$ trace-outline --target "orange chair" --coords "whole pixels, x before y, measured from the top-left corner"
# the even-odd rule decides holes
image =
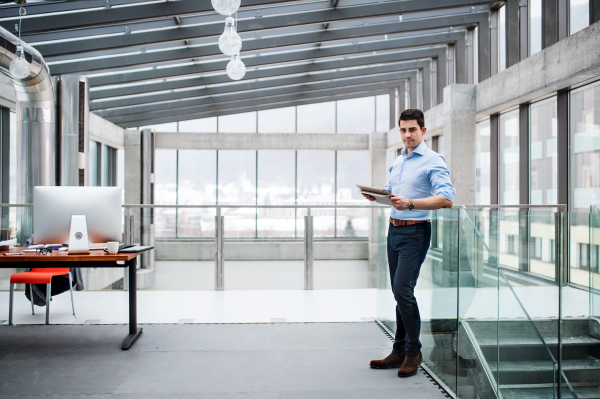
[[[34,306],[32,284],[46,284],[46,324],[49,324],[49,315],[51,296],[51,280],[53,276],[61,276],[68,275],[73,312],[74,317],[75,314],[72,285],[72,277],[69,268],[34,268],[28,272],[16,273],[11,275],[10,282],[9,313],[9,325],[13,325],[12,317],[13,313],[14,284],[30,284],[30,293],[32,312],[34,315]]]

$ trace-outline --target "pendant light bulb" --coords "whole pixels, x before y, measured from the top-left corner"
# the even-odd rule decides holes
[[[227,17],[225,23],[225,29],[223,33],[220,37],[218,41],[219,48],[222,53],[229,56],[232,56],[239,53],[241,49],[242,45],[242,41],[240,35],[236,32],[235,25],[235,20],[231,17]]]
[[[9,69],[13,77],[17,79],[23,79],[29,76],[31,67],[29,63],[25,58],[24,50],[22,46],[19,45],[15,54],[17,56],[10,62]]]
[[[241,60],[239,54],[233,55],[231,60],[228,64],[226,68],[227,75],[233,80],[239,80],[243,78],[246,72],[245,64]]]
[[[241,0],[211,0],[211,3],[214,9],[219,13],[223,15],[227,15],[228,16],[234,14],[238,10],[240,6]]]

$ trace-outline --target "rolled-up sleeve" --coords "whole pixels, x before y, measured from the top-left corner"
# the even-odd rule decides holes
[[[384,189],[384,190],[389,192],[390,194],[391,192],[391,181],[388,181]],[[394,165],[390,166],[389,170],[390,174],[391,174],[391,173],[393,166]]]
[[[456,195],[456,191],[452,184],[449,176],[449,172],[444,159],[441,155],[431,158],[428,167],[428,174],[432,187],[433,192],[435,195],[439,195],[453,202]]]

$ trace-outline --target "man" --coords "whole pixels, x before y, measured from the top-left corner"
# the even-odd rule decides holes
[[[384,359],[371,361],[370,366],[374,368],[386,368],[399,367],[398,377],[408,377],[416,374],[420,363],[422,363],[421,344],[419,340],[421,323],[419,311],[414,292],[421,266],[425,259],[429,247],[431,235],[430,210],[452,207],[456,192],[449,178],[449,173],[444,158],[427,147],[423,140],[426,131],[423,112],[417,109],[409,109],[402,112],[399,121],[400,131],[404,147],[390,169],[390,180],[384,189],[391,194],[390,198],[393,205],[388,233],[387,250],[392,290],[397,303],[396,310],[397,331],[391,354]],[[374,197],[363,194],[368,200],[375,201]]]

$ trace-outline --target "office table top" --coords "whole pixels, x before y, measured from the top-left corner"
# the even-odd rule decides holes
[[[112,255],[107,253],[102,250],[93,250],[88,254],[69,255],[66,251],[60,251],[56,250],[46,255],[37,254],[34,252],[25,254],[8,256],[2,255],[6,252],[19,252],[28,248],[24,247],[17,247],[7,250],[0,250],[0,263],[5,262],[83,262],[105,262],[128,261],[142,254],[144,252],[134,253],[120,253]]]

